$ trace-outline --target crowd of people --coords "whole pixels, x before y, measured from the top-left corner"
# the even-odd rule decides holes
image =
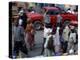
[[[74,25],[70,24],[66,25],[62,27],[61,20],[62,22],[62,18],[59,14],[57,17],[57,22],[56,27],[53,27],[49,22],[49,18],[48,18],[49,16],[45,14],[44,30],[43,44],[42,47],[41,55],[46,56],[57,56],[65,54],[63,53],[72,54],[76,54],[78,52],[76,48],[76,46],[78,43],[78,37],[77,30],[75,30],[76,27]],[[19,17],[15,20],[14,21],[12,25],[12,29],[13,31],[12,33],[14,37],[13,39],[14,41],[13,56],[14,54],[16,59],[19,55],[20,50],[21,51],[24,52],[28,57],[28,52],[29,50],[33,50],[33,48],[35,45],[35,35],[36,31],[35,33],[36,30],[34,28],[33,23],[29,21],[23,8],[21,6],[18,11],[19,15]]]
[[[28,55],[28,50],[32,50],[32,49],[34,45],[34,38],[35,30],[33,26],[32,22],[28,21],[26,14],[23,8],[21,7],[19,7],[18,12],[19,17],[17,17],[17,18],[13,20],[12,25],[12,32],[13,42],[11,43],[14,43],[13,46],[14,44],[13,49],[13,57],[17,58],[19,55],[20,51],[21,51],[27,55]]]
[[[51,22],[50,24],[48,20],[49,19],[44,18],[48,21],[45,21],[44,28],[44,39],[43,46],[41,54],[43,54],[45,56],[53,56],[54,54],[54,56],[58,55],[58,56],[62,55],[66,55],[77,54],[78,50],[77,52],[78,40],[78,36],[76,28],[74,25],[75,24],[69,24],[71,23],[67,24],[62,24],[61,21],[62,23],[62,18],[59,14],[57,17],[57,23],[55,28],[52,24],[51,26]],[[48,18],[48,16],[46,17]]]

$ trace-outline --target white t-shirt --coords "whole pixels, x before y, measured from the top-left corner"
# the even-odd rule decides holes
[[[53,29],[49,28],[44,27],[44,38],[47,38],[48,34],[48,32],[52,32],[52,30]]]

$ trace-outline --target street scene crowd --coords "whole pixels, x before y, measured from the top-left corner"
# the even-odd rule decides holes
[[[32,23],[28,17],[26,12],[35,13],[35,12],[40,13],[42,14],[42,10],[40,9],[44,6],[38,7],[36,4],[36,8],[32,8],[35,6],[33,6],[27,9],[25,9],[22,7],[18,7],[17,12],[18,10],[18,18],[17,15],[15,19],[13,19],[12,24],[12,58],[20,58],[27,57],[25,58],[30,57],[38,57],[36,56],[46,57],[53,56],[51,57],[56,56],[61,56],[74,55],[78,54],[78,34],[77,30],[78,32],[78,27],[71,23],[67,23],[63,24],[62,21],[63,17],[59,14],[57,14],[56,23],[55,23],[56,25],[55,26],[50,23],[50,16],[45,13],[43,13],[44,20],[43,21],[43,25],[40,27],[43,27],[39,30],[36,30],[34,25],[33,22]],[[67,11],[67,12],[77,15],[77,12],[70,10],[70,7]]]

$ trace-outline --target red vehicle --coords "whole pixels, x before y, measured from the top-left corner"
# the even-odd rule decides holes
[[[62,23],[63,25],[67,23],[71,23],[75,25],[79,24],[78,23],[78,15],[73,14],[65,11],[61,9],[58,7],[44,7],[43,9],[48,12],[45,13],[50,16],[50,21],[52,25],[55,25],[57,21],[57,16],[59,13],[62,17]]]
[[[41,28],[43,25],[43,15],[38,13],[34,13],[28,12],[27,15],[29,19],[27,20],[29,20],[33,23],[36,30],[42,29]]]
[[[63,25],[67,23],[71,23],[75,25],[79,24],[78,23],[78,16],[74,14],[67,12],[66,12],[63,10],[57,7],[43,7],[43,9],[46,13],[46,14],[50,16],[50,20],[51,24],[55,26],[57,22],[57,16],[59,13],[62,17],[62,23]],[[44,20],[43,14],[35,13],[27,13],[27,15],[30,21],[33,22],[35,29],[39,30],[43,24],[42,24]]]

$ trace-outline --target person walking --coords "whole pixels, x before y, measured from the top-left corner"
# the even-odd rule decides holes
[[[27,15],[26,11],[23,11],[25,10],[21,7],[18,12],[20,13],[18,13],[19,17],[18,19],[19,21],[22,20],[22,26],[25,30],[26,29],[27,21]]]
[[[14,52],[16,55],[16,57],[19,56],[20,51],[21,51],[24,39],[24,30],[22,26],[21,25],[21,24],[16,23],[15,29],[14,32]]]
[[[45,42],[44,47],[44,56],[52,56],[53,50],[54,52],[53,41],[53,37],[51,32],[48,32],[48,35]]]
[[[69,38],[67,51],[69,54],[74,54],[75,50],[76,46],[75,48],[76,39],[77,33],[76,35],[75,27],[73,26],[71,26],[71,30],[69,34]]]
[[[47,35],[48,37],[48,32],[52,32],[52,28],[50,28],[45,24],[44,28],[44,32],[43,41],[42,47],[41,56],[44,52],[44,45],[46,41]]]
[[[59,31],[60,27],[57,27],[57,29],[55,35],[53,35],[54,37],[54,45],[55,49],[54,47],[55,51],[55,55],[60,55],[61,44],[60,43],[60,38]]]
[[[28,21],[30,22],[27,23],[26,30],[27,42],[28,42],[30,50],[32,50],[33,45],[34,47],[35,37],[34,39],[35,35],[35,30],[33,26],[32,22]]]
[[[48,37],[48,32],[52,32],[52,26],[50,20],[50,16],[48,15],[46,15],[47,10],[44,14],[44,34],[42,47],[41,56],[44,52],[44,45],[46,41],[47,35]]]
[[[62,37],[64,41],[64,46],[63,50],[65,51],[62,52],[66,53],[67,51],[68,44],[68,40],[69,36],[68,37],[70,30],[70,29],[68,25],[67,24],[63,30],[62,35]]]

